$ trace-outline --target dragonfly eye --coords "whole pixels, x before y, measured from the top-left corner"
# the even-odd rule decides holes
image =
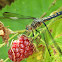
[[[28,31],[32,30],[32,27],[29,25],[27,25],[26,28],[26,30],[30,30]]]
[[[28,30],[28,27],[25,29]]]
[[[29,30],[29,25],[27,25],[26,28],[26,30]]]

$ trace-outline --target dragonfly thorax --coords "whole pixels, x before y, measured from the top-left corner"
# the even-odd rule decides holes
[[[34,19],[34,21],[39,22],[43,22],[43,17],[42,19],[38,18]]]
[[[34,29],[35,29],[41,25],[41,19],[37,18],[35,19],[34,20],[31,25],[27,25],[26,28],[26,30],[30,31]]]
[[[36,21],[38,20],[34,20],[31,25],[32,29],[35,29],[41,25],[41,21],[40,20]]]

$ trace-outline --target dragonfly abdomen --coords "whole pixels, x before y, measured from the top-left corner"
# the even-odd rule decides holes
[[[62,15],[62,11],[58,12],[57,13],[50,16],[46,17],[43,19],[44,21],[49,20],[56,17],[60,15]]]

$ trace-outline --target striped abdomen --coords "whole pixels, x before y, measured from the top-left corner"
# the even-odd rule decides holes
[[[60,15],[62,15],[62,11],[58,12],[57,13],[50,16],[44,18],[43,21],[49,20],[56,17]]]

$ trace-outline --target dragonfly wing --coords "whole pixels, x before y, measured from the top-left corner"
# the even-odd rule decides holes
[[[4,12],[3,15],[4,17],[12,19],[37,19],[35,17],[27,16],[16,14],[16,13]]]

